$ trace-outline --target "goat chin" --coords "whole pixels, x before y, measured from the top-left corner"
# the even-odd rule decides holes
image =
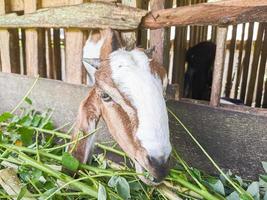
[[[140,175],[138,175],[138,176],[142,182],[146,184],[147,185],[152,186],[156,186],[162,183],[153,182],[151,179],[144,177],[146,176]],[[134,161],[135,165],[136,173],[140,174],[144,174],[142,173],[146,172],[145,168],[142,167],[139,163],[135,161],[135,163]]]

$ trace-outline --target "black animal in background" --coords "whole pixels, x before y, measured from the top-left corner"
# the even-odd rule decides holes
[[[186,61],[188,64],[184,79],[184,97],[189,98],[201,100],[210,100],[210,94],[212,82],[212,71],[215,58],[216,49],[216,45],[214,43],[206,41],[207,42],[202,42],[188,49],[186,56]]]

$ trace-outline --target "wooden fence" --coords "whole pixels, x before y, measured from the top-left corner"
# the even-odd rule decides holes
[[[185,60],[185,53],[188,48],[202,41],[209,40],[217,43],[217,53],[214,70],[211,105],[218,106],[220,96],[243,99],[248,106],[267,107],[267,74],[266,70],[267,48],[267,4],[265,0],[230,0],[214,3],[204,3],[208,0],[149,0],[121,0],[122,4],[142,9],[131,8],[115,3],[101,3],[82,0],[0,0],[0,33],[1,71],[23,74],[34,76],[38,74],[43,77],[60,80],[77,84],[86,83],[86,73],[82,65],[82,50],[90,28],[104,28],[109,27],[129,32],[124,34],[129,46],[137,45],[145,48],[155,46],[154,58],[168,69],[171,83],[178,83],[180,97],[182,97],[184,71],[186,67]],[[241,40],[237,40],[237,26],[242,26]],[[228,27],[232,27],[231,32],[232,37],[228,40],[226,39]],[[258,30],[254,31],[255,22],[260,22]],[[174,33],[170,34],[170,26],[175,26]],[[106,2],[115,2],[115,0],[106,0]],[[257,35],[254,42],[253,35]],[[81,5],[76,4],[86,3]]]

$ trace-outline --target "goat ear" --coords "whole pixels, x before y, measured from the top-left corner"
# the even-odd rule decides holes
[[[98,58],[83,58],[83,64],[87,72],[88,78],[88,84],[89,86],[93,86],[95,82],[95,73],[100,66],[100,59]]]
[[[100,55],[100,59],[103,60],[109,59],[109,55],[114,51],[118,50],[118,49],[123,47],[123,45],[121,37],[119,32],[109,28],[102,31],[102,35],[104,35],[105,39],[102,47],[101,48]]]
[[[81,162],[84,163],[91,159],[94,147],[95,133],[92,133],[96,128],[97,123],[100,117],[100,110],[98,104],[99,101],[96,92],[95,88],[93,88],[89,93],[88,97],[82,102],[80,106],[79,111],[77,118],[76,125],[75,129],[72,135],[71,139],[74,143],[68,150],[73,156]],[[82,139],[78,139],[88,135],[90,135]]]

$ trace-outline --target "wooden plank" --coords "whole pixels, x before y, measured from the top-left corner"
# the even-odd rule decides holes
[[[213,76],[212,87],[211,91],[210,104],[211,106],[215,106],[215,107],[219,106],[220,102],[221,89],[222,87],[223,70],[225,58],[225,49],[227,33],[227,27],[218,27],[217,33],[217,37],[216,44],[217,44],[216,49],[216,53],[214,65]]]
[[[68,0],[56,0],[50,1],[52,0],[42,0],[40,6],[42,8],[48,8],[55,7],[66,6],[71,5],[71,2]],[[23,0],[8,0],[10,1],[11,11],[23,11],[24,9],[24,5]],[[95,2],[99,1],[104,2],[117,2],[117,0],[85,0],[85,2]]]
[[[245,32],[246,24],[242,24],[242,33],[240,45],[239,50],[238,60],[236,76],[235,84],[234,89],[234,98],[237,99],[238,95],[239,88],[240,84],[241,75],[242,71],[242,62],[243,52],[245,36]]]
[[[93,3],[88,3],[76,5],[60,7],[45,9],[41,9],[36,12],[30,14],[18,16],[14,13],[0,18],[0,27],[8,27],[37,28],[41,27],[48,28],[86,28],[84,29],[93,28],[110,28],[122,30],[132,30],[136,29],[139,25],[142,17],[147,14],[147,11],[135,8],[124,6],[120,4],[116,4],[100,2]],[[30,7],[33,0],[26,0],[30,2],[28,2],[26,7]],[[35,5],[34,8],[28,9],[31,13],[36,7]]]
[[[0,45],[2,72],[16,73],[20,73],[20,69],[19,42],[18,29],[0,29]],[[3,15],[9,12],[9,5],[7,0],[0,0],[0,14]]]
[[[140,46],[142,48],[147,49],[148,43],[148,37],[147,39],[148,31],[146,29],[140,28],[139,27],[139,31],[137,41],[138,46]],[[148,10],[149,0],[141,0],[141,7],[139,8],[146,10]]]
[[[60,30],[58,29],[53,29],[53,57],[55,69],[55,79],[60,80],[62,80],[62,76],[61,63],[61,51],[60,34]]]
[[[267,85],[266,83],[264,96],[263,95],[263,90],[265,74],[266,65],[267,57],[267,53],[266,55],[267,49],[267,26],[266,22],[263,26],[264,26],[264,37],[261,52],[261,58],[259,67],[257,73],[257,80],[256,89],[255,106],[260,108],[263,97],[264,98],[263,103],[264,106],[264,103],[266,108],[267,104]],[[267,84],[267,81],[265,81],[266,82]]]
[[[155,29],[165,27],[174,26],[197,25],[228,25],[233,24],[231,25],[247,22],[252,22],[256,21],[261,22],[267,22],[267,4],[266,0],[246,0],[246,4],[242,1],[238,0],[228,1],[199,4],[192,6],[179,7],[175,8],[155,11],[153,11],[144,18],[142,22],[142,26],[146,28]],[[231,7],[231,9],[228,8]]]
[[[170,41],[170,29],[166,29],[162,28],[162,29],[155,30],[151,30],[150,33],[150,47],[155,47],[155,50],[153,56],[154,60],[161,64],[165,67],[166,71],[168,71],[169,65],[169,61]],[[172,1],[170,0],[151,0],[150,3],[150,7],[152,11],[158,10],[160,9],[164,9],[164,7],[169,7],[172,5]]]
[[[45,44],[46,52],[45,50],[46,56],[46,62],[47,74],[47,78],[54,79],[55,77],[55,68],[54,64],[53,55],[51,33],[51,29],[46,29],[45,32]]]
[[[39,74],[42,77],[46,77],[45,55],[45,42],[44,38],[45,34],[43,29],[37,29],[39,30],[33,29],[26,29],[25,31],[26,47],[25,46],[26,52],[26,67],[27,75],[31,76],[35,76]],[[24,12],[26,13],[30,13],[35,12],[38,8],[40,1],[36,0],[24,0]]]
[[[21,71],[22,69],[21,74],[27,75],[25,74],[27,74],[26,63],[26,40],[25,29],[21,29],[21,44],[20,53],[22,57],[22,61],[21,64],[22,66]]]
[[[238,25],[234,25],[232,31],[232,37],[230,45],[229,54],[229,62],[227,70],[226,85],[225,92],[224,92],[226,97],[229,97],[232,86],[233,69],[235,52],[236,42],[237,26]]]
[[[262,23],[260,23],[259,26],[256,43],[253,51],[254,51],[252,64],[250,67],[250,74],[248,82],[246,99],[245,100],[245,104],[249,106],[251,106],[253,102],[254,91],[255,87],[256,80],[258,68],[260,58],[261,48],[263,42],[262,39],[263,39],[264,27]]]
[[[176,27],[175,34],[174,45],[174,49],[173,68],[172,83],[177,83],[178,85],[178,98],[182,98],[183,96],[184,81],[185,65],[185,61],[187,46],[187,31],[188,27]],[[176,2],[177,6],[184,6],[189,3],[185,0],[183,1],[177,0]]]
[[[247,87],[247,83],[249,68],[251,53],[252,43],[253,39],[254,23],[250,23],[249,25],[248,38],[246,42],[245,50],[245,54],[242,65],[242,79],[240,91],[240,99],[244,101],[245,99],[246,91]]]
[[[83,79],[83,66],[82,61],[83,51],[84,39],[84,35],[82,31],[77,29],[70,29],[70,28],[65,30],[65,52],[66,58],[65,56],[66,74],[66,81],[70,83],[79,84],[81,84]],[[70,3],[74,4],[78,4],[83,3],[83,0],[70,0]]]

